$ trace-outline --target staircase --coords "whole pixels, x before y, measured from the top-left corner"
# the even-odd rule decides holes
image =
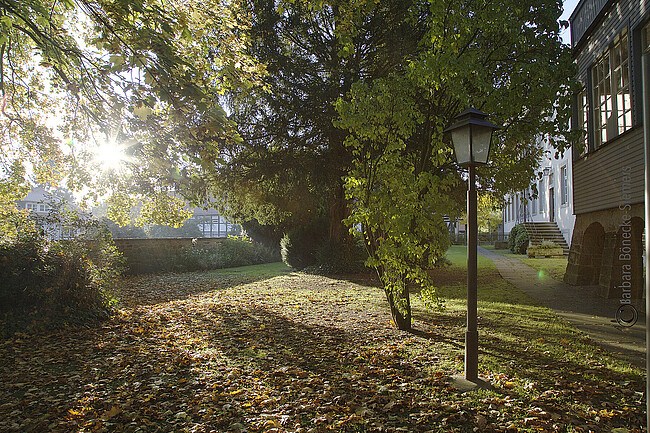
[[[529,237],[531,245],[539,245],[544,241],[550,241],[560,245],[563,249],[564,255],[568,257],[569,251],[569,247],[567,243],[555,222],[526,222],[524,225]]]

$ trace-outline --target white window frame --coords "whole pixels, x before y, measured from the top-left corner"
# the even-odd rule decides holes
[[[625,28],[615,39],[613,43],[594,64],[591,71],[592,75],[593,111],[595,131],[594,136],[595,148],[599,147],[628,130],[632,128],[632,113],[630,87],[629,57],[629,43],[628,32]]]
[[[560,179],[561,201],[561,205],[567,205],[569,200],[568,183],[568,170],[567,165],[563,165],[560,169]]]
[[[588,128],[589,108],[586,88],[584,88],[577,94],[578,106],[578,122],[577,127],[578,127],[585,132],[580,142],[581,147],[580,152],[581,156],[585,155],[588,151]]]

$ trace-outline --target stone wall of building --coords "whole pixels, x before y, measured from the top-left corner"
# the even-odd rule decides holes
[[[642,299],[644,286],[643,273],[643,248],[642,243],[644,208],[643,204],[623,205],[618,209],[610,209],[577,215],[564,282],[573,285],[600,285],[602,297],[619,298],[629,295],[631,299]]]
[[[168,263],[185,248],[194,244],[198,247],[210,247],[222,242],[225,238],[162,238],[158,239],[113,239],[117,248],[123,255],[126,261],[127,268],[126,273],[131,274],[153,273],[165,268]]]

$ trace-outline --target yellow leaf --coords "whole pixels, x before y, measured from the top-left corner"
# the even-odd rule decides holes
[[[70,409],[68,412],[73,416],[81,416],[82,414],[82,412],[74,409]]]
[[[142,120],[146,120],[148,118],[147,117],[151,116],[153,112],[150,108],[145,105],[142,105],[133,109],[133,114],[138,117]]]
[[[107,420],[121,413],[122,409],[117,406],[113,406],[110,410],[105,412],[102,416],[102,420]]]

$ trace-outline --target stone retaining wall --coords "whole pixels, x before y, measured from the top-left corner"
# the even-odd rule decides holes
[[[185,248],[190,246],[194,243],[197,247],[210,247],[224,241],[226,238],[162,238],[158,239],[113,239],[117,248],[123,255],[126,260],[127,269],[124,273],[131,274],[153,273],[165,268],[170,259],[179,253]]]
[[[644,285],[641,235],[643,231],[644,208],[641,203],[618,209],[612,209],[577,215],[564,282],[573,285],[600,285],[601,295],[607,298],[621,298],[621,286],[628,284],[631,286],[631,299],[639,299],[643,297]],[[631,268],[631,274],[625,275],[626,265]],[[625,224],[630,221],[629,229]]]

